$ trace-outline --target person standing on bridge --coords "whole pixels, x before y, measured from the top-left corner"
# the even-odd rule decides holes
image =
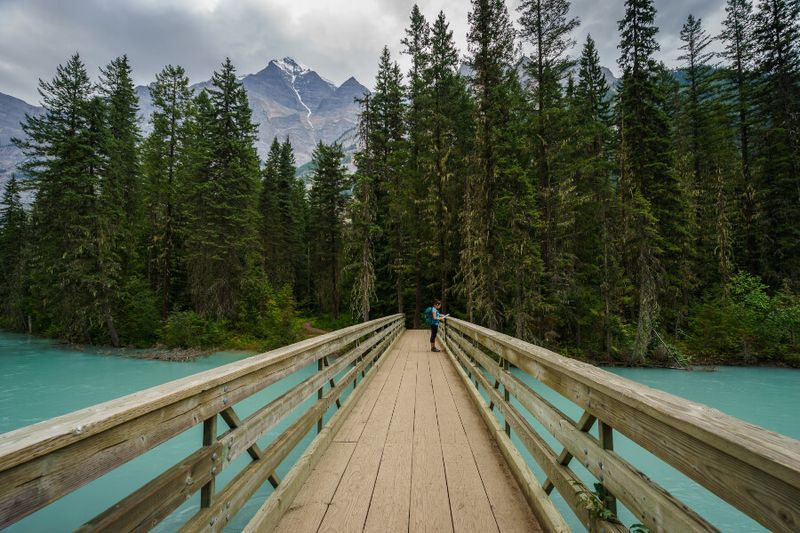
[[[440,321],[445,319],[447,316],[440,313],[442,302],[436,299],[433,306],[428,308],[425,313],[426,323],[431,327],[431,335],[430,340],[432,352],[440,352],[435,343],[436,338]]]

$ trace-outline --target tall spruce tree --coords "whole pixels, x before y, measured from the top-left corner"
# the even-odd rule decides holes
[[[795,288],[800,287],[800,227],[797,223],[800,218],[800,200],[798,196],[800,189],[800,0],[761,0],[755,19],[755,36],[759,69],[758,120],[762,126],[759,136],[760,189],[764,204],[764,234],[769,236],[765,246],[765,272],[774,284],[787,279]]]
[[[752,144],[754,93],[754,23],[752,4],[749,0],[727,0],[726,17],[723,21],[723,30],[719,37],[725,43],[721,55],[728,63],[720,70],[723,83],[721,87],[728,109],[736,128],[739,147],[740,174],[735,188],[742,214],[738,217],[741,238],[737,240],[736,255],[740,258],[739,264],[752,272],[759,272],[759,242],[757,185],[754,180],[752,168],[753,154]]]
[[[430,199],[425,188],[428,177],[424,173],[423,165],[425,148],[428,143],[429,128],[427,122],[430,112],[430,94],[425,74],[430,62],[430,26],[416,4],[412,8],[409,27],[405,30],[406,36],[402,39],[403,53],[411,58],[411,66],[407,76],[408,83],[406,87],[407,109],[405,115],[408,140],[407,147],[407,160],[403,166],[404,172],[402,187],[404,191],[403,197],[407,199],[407,207],[399,209],[405,214],[403,225],[408,236],[406,247],[410,252],[406,265],[414,284],[414,300],[415,304],[412,323],[414,328],[419,327],[424,303],[423,294],[427,276],[426,264],[430,263],[431,249],[427,244],[430,240],[430,218],[426,217],[421,220],[415,213],[430,215],[432,210],[424,208]]]
[[[132,78],[132,71],[127,56],[123,55],[110,62],[105,68],[101,68],[99,90],[106,102],[106,119],[109,138],[107,142],[108,166],[104,180],[104,192],[109,200],[118,205],[118,213],[122,218],[116,221],[119,246],[129,248],[119,251],[124,263],[132,263],[135,250],[134,230],[140,219],[141,189],[141,178],[138,145],[140,138],[138,122],[139,105]]]
[[[559,278],[559,273],[569,268],[565,261],[566,245],[560,242],[559,228],[568,225],[559,220],[559,215],[568,214],[572,206],[559,206],[559,201],[570,187],[567,175],[558,175],[557,163],[553,161],[566,133],[562,84],[574,62],[569,59],[566,52],[576,44],[571,35],[579,25],[578,17],[569,17],[570,2],[566,0],[525,0],[517,7],[520,13],[521,37],[531,45],[533,49],[530,60],[525,67],[531,78],[530,87],[534,103],[533,112],[532,148],[536,155],[535,170],[539,203],[543,220],[542,256],[547,271],[555,274],[550,281],[551,287]]]
[[[192,151],[198,166],[193,193],[197,199],[186,244],[190,295],[196,309],[202,316],[215,319],[234,318],[241,284],[251,272],[258,260],[257,211],[259,188],[259,164],[254,144],[257,129],[252,120],[246,92],[237,77],[233,64],[227,58],[220,71],[215,72],[205,100],[197,102],[200,123],[206,131],[198,131],[197,144]]]
[[[575,344],[585,349],[601,351],[610,359],[614,345],[614,330],[619,318],[621,295],[624,279],[618,257],[619,209],[615,186],[614,141],[608,86],[601,68],[598,52],[594,41],[589,34],[583,47],[579,65],[578,77],[573,104],[576,121],[574,151],[574,167],[576,191],[580,200],[577,205],[575,219],[575,233],[580,239],[575,250],[578,289],[575,299]]]
[[[189,80],[181,66],[166,65],[156,76],[155,82],[149,88],[152,104],[154,109],[150,119],[152,130],[142,146],[144,182],[145,230],[144,240],[147,276],[151,286],[159,296],[162,319],[166,319],[177,294],[175,279],[183,269],[179,257],[183,236],[187,229],[179,204],[185,193],[186,172],[184,162],[193,94],[189,88]]]
[[[104,103],[93,96],[93,88],[80,56],[76,53],[63,65],[59,65],[53,81],[40,81],[40,91],[45,112],[39,116],[27,116],[22,128],[28,138],[14,141],[28,157],[20,169],[31,177],[35,194],[31,217],[31,301],[36,305],[32,311],[36,329],[76,341],[106,340],[115,336],[111,318],[95,296],[104,293],[105,273],[98,271],[99,256],[97,195],[105,163],[103,143],[108,137],[104,130]]]
[[[618,22],[621,35],[619,64],[622,70],[622,87],[618,95],[617,115],[619,121],[621,170],[620,180],[626,228],[627,268],[633,275],[636,285],[636,309],[637,334],[632,354],[634,361],[643,361],[659,319],[659,300],[661,295],[667,309],[675,309],[681,299],[680,262],[682,243],[687,241],[683,195],[672,169],[673,159],[671,150],[670,125],[665,109],[665,97],[658,66],[653,57],[659,46],[655,39],[658,28],[653,25],[655,10],[651,0],[626,0],[624,18]]]
[[[259,204],[260,224],[260,235],[262,244],[263,260],[263,268],[271,280],[276,283],[279,278],[281,267],[279,258],[283,239],[281,224],[281,214],[279,208],[279,194],[281,145],[276,136],[272,142],[261,175],[261,188]]]
[[[388,47],[384,47],[380,58],[374,92],[371,96],[369,110],[365,117],[369,124],[369,137],[368,150],[361,156],[363,165],[367,157],[375,189],[377,225],[382,230],[375,237],[375,260],[378,300],[381,304],[377,310],[379,313],[404,312],[405,273],[407,269],[404,224],[408,219],[406,190],[404,186],[403,167],[406,155],[404,90],[399,66],[391,58]]]
[[[731,186],[738,171],[735,161],[736,149],[729,119],[720,99],[715,97],[713,70],[710,64],[713,54],[707,50],[712,41],[702,26],[701,20],[689,15],[681,31],[682,69],[686,77],[686,84],[681,93],[677,125],[678,164],[676,171],[682,174],[686,190],[690,192],[694,239],[695,243],[686,250],[696,264],[693,268],[698,284],[705,286],[714,283],[726,284],[733,272],[732,258],[733,244],[731,232],[732,202],[733,192]],[[716,255],[717,262],[708,261]]]
[[[448,305],[454,283],[453,279],[458,269],[461,238],[458,219],[464,196],[465,178],[470,172],[469,162],[474,134],[472,126],[472,104],[464,78],[458,74],[459,54],[444,13],[440,12],[432,27],[430,61],[425,73],[428,96],[428,141],[423,166],[427,182],[423,187],[427,200],[423,205],[427,210],[431,245],[435,247],[431,256],[436,265],[435,292],[446,310]]]
[[[0,204],[0,303],[0,323],[15,329],[23,329],[26,325],[26,312],[24,298],[25,291],[24,266],[24,249],[26,240],[27,224],[27,216],[22,205],[19,180],[13,174],[11,178],[6,184]]]
[[[468,50],[468,65],[472,68],[471,87],[475,100],[475,129],[474,174],[468,177],[463,215],[464,245],[462,252],[462,277],[469,319],[483,323],[492,328],[510,328],[521,338],[531,338],[535,330],[535,286],[539,269],[539,252],[534,231],[538,220],[533,193],[525,171],[528,163],[521,143],[524,102],[520,85],[515,73],[515,33],[504,2],[500,0],[473,0],[469,15]]]
[[[349,206],[349,211],[351,222],[347,245],[349,262],[347,268],[351,273],[353,281],[351,290],[350,307],[355,318],[364,321],[369,320],[370,312],[376,296],[375,253],[375,240],[380,228],[376,225],[377,215],[376,181],[372,166],[373,159],[370,147],[372,119],[370,112],[370,95],[368,94],[358,101],[361,108],[357,132],[360,150],[354,156],[357,172],[353,177],[353,198]]]
[[[343,229],[346,200],[346,194],[350,185],[342,162],[344,155],[340,144],[326,145],[320,142],[315,149],[312,160],[314,169],[309,201],[310,205],[310,234],[314,236],[312,258],[316,294],[320,308],[338,318],[341,310],[341,270],[343,247]]]
[[[301,265],[303,229],[302,217],[303,208],[298,197],[295,174],[296,168],[293,150],[288,138],[282,144],[275,138],[272,143],[262,174],[262,182],[260,202],[260,232],[264,255],[264,268],[270,280],[276,287],[289,286],[297,293],[298,269]]]

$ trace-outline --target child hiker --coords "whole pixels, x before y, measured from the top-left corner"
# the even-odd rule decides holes
[[[436,346],[435,341],[438,332],[439,322],[447,317],[440,314],[441,307],[441,301],[436,300],[433,305],[426,310],[425,316],[427,324],[431,327],[431,335],[430,340],[432,352],[441,352]]]

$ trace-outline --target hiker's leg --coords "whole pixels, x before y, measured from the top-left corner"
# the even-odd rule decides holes
[[[435,340],[437,335],[438,329],[438,325],[432,325],[431,328],[431,334],[430,338],[431,348],[433,350],[435,350],[436,346],[435,345]]]

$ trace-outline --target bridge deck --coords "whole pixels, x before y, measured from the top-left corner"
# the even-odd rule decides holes
[[[430,352],[427,331],[406,331],[379,368],[351,413],[279,524],[278,531],[292,532],[321,531],[341,532],[362,531],[542,531],[450,361],[444,354]]]

